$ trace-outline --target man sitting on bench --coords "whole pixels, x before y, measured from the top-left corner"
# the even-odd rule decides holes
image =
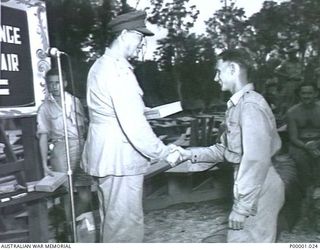
[[[289,138],[290,138],[290,156],[295,160],[298,174],[303,193],[306,197],[306,207],[305,212],[310,213],[310,207],[312,200],[313,193],[316,192],[316,187],[320,188],[320,165],[320,105],[315,101],[318,94],[317,87],[312,83],[307,82],[302,84],[297,88],[297,93],[300,99],[300,102],[289,109],[287,113]],[[320,221],[317,223],[320,231]],[[315,222],[316,218],[311,218]]]

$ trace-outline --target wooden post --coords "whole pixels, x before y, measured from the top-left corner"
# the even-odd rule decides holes
[[[22,130],[22,140],[24,151],[25,168],[26,180],[29,181],[39,180],[43,177],[43,173],[42,168],[40,162],[40,154],[38,145],[38,141],[36,135],[36,115],[31,117],[21,118]],[[48,228],[48,213],[46,200],[41,199],[36,201],[28,203],[28,212],[29,218],[28,222],[29,228],[29,236],[30,242],[48,242],[49,237]]]
[[[195,147],[193,146],[198,146],[199,134],[199,130],[198,121],[199,120],[195,119],[191,121],[191,127],[190,142],[190,146]]]

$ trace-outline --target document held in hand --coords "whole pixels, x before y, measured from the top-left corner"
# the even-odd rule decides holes
[[[144,112],[145,115],[148,120],[162,118],[179,112],[183,110],[182,109],[181,102],[179,101],[171,103],[170,103],[159,106],[149,109]]]

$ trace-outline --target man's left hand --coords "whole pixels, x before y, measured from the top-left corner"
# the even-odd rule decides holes
[[[229,216],[229,228],[235,230],[239,230],[243,229],[245,220],[246,220],[246,216],[238,213],[234,211],[232,211]]]

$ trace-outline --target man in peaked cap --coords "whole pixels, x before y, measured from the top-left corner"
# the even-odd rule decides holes
[[[154,35],[151,31],[147,29],[145,23],[146,13],[142,11],[134,11],[116,17],[109,23],[109,27],[116,35],[110,46],[106,49],[105,54],[96,61],[89,71],[87,82],[87,102],[89,111],[90,123],[88,134],[82,157],[82,168],[96,179],[98,186],[99,207],[101,219],[101,242],[142,242],[144,227],[142,203],[142,195],[144,174],[151,159],[166,159],[170,150],[153,132],[144,115],[145,106],[142,99],[143,93],[133,72],[133,68],[128,61],[142,45],[144,37]]]
[[[125,29],[128,30],[133,30],[137,31],[141,33],[145,36],[152,36],[155,34],[146,28],[145,19],[146,21],[146,12],[144,11],[133,11],[125,14],[120,15],[115,18],[109,23],[109,27],[111,28],[113,32],[120,32]]]

